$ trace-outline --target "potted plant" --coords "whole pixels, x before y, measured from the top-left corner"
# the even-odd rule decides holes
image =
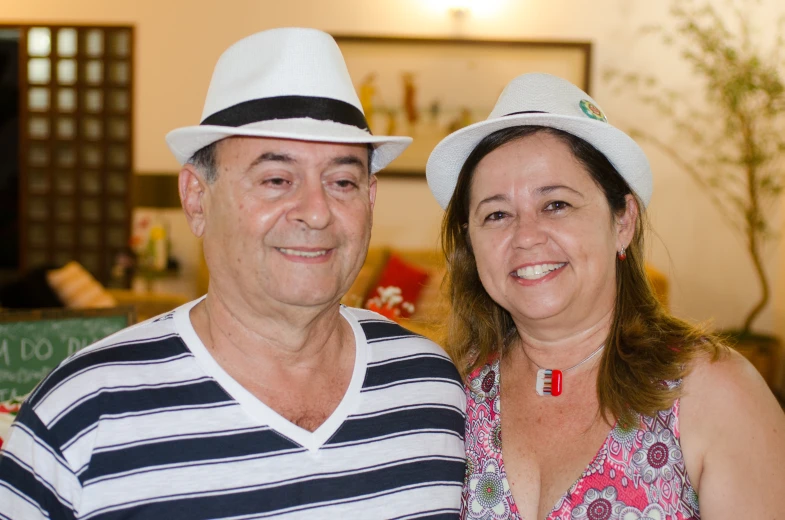
[[[755,0],[739,0],[733,4],[732,24],[728,25],[711,3],[697,4],[692,0],[680,0],[672,2],[671,13],[675,20],[675,29],[667,30],[661,27],[647,27],[644,31],[659,34],[667,45],[677,47],[703,84],[708,109],[689,107],[690,97],[662,86],[656,78],[610,70],[605,73],[605,78],[620,91],[635,92],[643,102],[653,107],[675,125],[676,137],[670,142],[642,129],[634,129],[632,133],[660,150],[682,168],[709,196],[729,225],[742,239],[760,286],[760,298],[751,307],[739,329],[720,331],[754,363],[771,385],[775,376],[779,346],[778,338],[754,332],[754,323],[771,299],[770,281],[762,260],[764,247],[774,236],[771,219],[776,213],[771,210],[782,196],[785,165],[785,45],[782,19],[778,25],[778,38],[767,48],[756,43],[750,16]]]

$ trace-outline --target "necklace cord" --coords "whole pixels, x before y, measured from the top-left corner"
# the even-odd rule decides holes
[[[604,349],[605,345],[606,344],[602,344],[594,351],[588,356],[581,361],[571,367],[561,371],[562,373],[566,373],[575,369],[582,365],[590,360]],[[538,364],[526,354],[524,349],[524,353],[529,360],[533,363],[541,370],[546,370]]]

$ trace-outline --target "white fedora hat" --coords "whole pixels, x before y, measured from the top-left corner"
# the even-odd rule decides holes
[[[366,143],[374,146],[371,174],[381,170],[405,150],[412,140],[402,136],[373,136],[370,131],[339,47],[329,34],[314,29],[296,28],[280,28],[260,32],[240,40],[224,52],[216,65],[208,91],[200,124],[176,129],[166,135],[167,144],[180,163],[184,164],[201,148],[229,136],[264,137],[338,143]]]
[[[636,142],[624,132],[609,124],[604,114],[595,101],[579,88],[564,79],[544,73],[531,73],[518,76],[505,87],[487,120],[470,125],[447,136],[432,151],[426,166],[426,174],[429,187],[440,206],[445,209],[452,197],[460,171],[469,155],[483,138],[498,130],[519,126],[541,126],[554,128],[576,136],[589,143],[607,158],[645,205],[650,202],[652,191],[652,172],[646,155]]]

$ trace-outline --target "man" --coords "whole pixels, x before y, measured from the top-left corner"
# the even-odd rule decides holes
[[[207,295],[168,314],[130,328],[81,351],[57,368],[33,393],[21,411],[0,464],[0,518],[180,519],[225,518],[457,518],[464,467],[463,428],[464,395],[456,370],[440,348],[371,312],[341,306],[339,302],[360,270],[367,251],[377,184],[374,175],[407,147],[409,138],[371,136],[339,50],[329,34],[307,29],[277,29],[255,34],[231,46],[218,61],[208,93],[201,125],[172,131],[166,140],[181,164],[179,187],[184,210],[192,231],[202,238],[211,281]]]

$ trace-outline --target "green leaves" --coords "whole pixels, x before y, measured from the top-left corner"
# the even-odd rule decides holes
[[[762,268],[762,250],[765,241],[773,236],[770,219],[777,213],[767,210],[775,204],[785,188],[785,14],[778,21],[775,41],[756,42],[754,38],[760,34],[749,20],[758,0],[730,0],[731,9],[719,13],[709,0],[701,5],[694,0],[672,0],[670,12],[674,19],[674,29],[647,25],[640,30],[643,35],[657,35],[665,45],[676,49],[702,83],[705,108],[697,108],[691,104],[691,91],[678,92],[661,85],[657,78],[616,70],[607,71],[603,78],[610,83],[616,93],[632,94],[643,104],[655,111],[657,117],[669,119],[675,132],[671,143],[645,129],[636,128],[629,133],[635,138],[645,140],[667,155],[704,190],[731,228],[742,234],[762,288],[762,297],[746,318],[744,327],[746,331],[769,300],[768,278]]]

